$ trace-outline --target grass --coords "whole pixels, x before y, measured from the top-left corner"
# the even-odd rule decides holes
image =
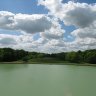
[[[54,65],[70,65],[83,66],[96,66],[96,64],[82,63],[71,63],[67,61],[61,61],[60,59],[46,58],[41,58],[43,59],[39,58],[37,59],[32,59],[26,62],[22,61],[23,60],[18,61],[8,62],[0,62],[0,64],[41,64]]]
[[[57,63],[55,63],[49,62],[51,63],[42,62],[44,63],[40,62],[17,62],[19,63],[15,62],[0,62],[0,64],[36,64],[49,65],[69,65],[82,66],[95,66],[96,68],[96,64],[92,64],[86,63],[81,64],[79,63],[80,64],[76,63],[62,63],[64,62],[60,63],[61,62]]]

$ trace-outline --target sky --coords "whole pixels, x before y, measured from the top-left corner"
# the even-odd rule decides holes
[[[8,47],[15,49],[23,49],[27,51],[32,51],[48,53],[55,53],[73,51],[83,50],[92,49],[96,49],[96,0],[0,0],[0,46],[1,48]]]

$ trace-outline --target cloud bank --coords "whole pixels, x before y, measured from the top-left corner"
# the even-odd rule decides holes
[[[14,14],[10,12],[2,11],[0,11],[0,27],[1,29],[14,30],[12,31],[16,30],[19,31],[17,30],[22,31],[23,31],[27,33],[33,33],[40,32],[50,29],[52,24],[50,20],[47,16],[43,15],[35,14],[31,15],[25,14],[19,14],[21,13],[17,14]]]
[[[54,53],[70,51],[84,50],[88,49],[92,49],[96,48],[96,4],[91,4],[75,2],[70,1],[67,3],[62,3],[62,0],[38,0],[38,6],[41,5],[48,9],[49,11],[47,15],[43,14],[32,14],[32,15],[17,13],[19,14],[15,14],[10,12],[4,11],[0,11],[0,29],[6,30],[10,30],[17,31],[24,33],[24,34],[17,36],[10,35],[0,34],[0,45],[2,45],[2,47],[10,47],[20,49],[20,48],[28,51],[32,51],[50,53]],[[64,24],[64,26],[74,26],[75,28],[76,29],[71,32],[70,31],[69,38],[71,35],[74,39],[73,41],[69,40],[69,41],[64,40],[66,39],[65,34],[67,34],[66,31],[62,26],[59,21],[62,21]],[[34,35],[35,33],[39,34],[39,36],[35,41],[34,39]]]

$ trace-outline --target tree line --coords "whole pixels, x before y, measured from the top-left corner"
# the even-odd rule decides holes
[[[76,52],[72,51],[73,52],[64,52],[60,53],[48,54],[44,53],[30,52],[22,50],[16,50],[9,48],[0,48],[0,62],[9,62],[16,61],[20,60],[25,61],[27,62],[28,60],[37,59],[38,61],[38,57],[40,59],[44,58],[42,59],[47,58],[49,58],[63,61],[67,61],[73,63],[87,63],[96,64],[96,49],[87,50],[83,51],[80,51],[80,50]]]

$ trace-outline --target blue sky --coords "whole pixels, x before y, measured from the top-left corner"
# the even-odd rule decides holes
[[[38,4],[37,0],[0,0],[0,11],[9,11],[14,13],[18,13],[33,14],[45,14],[49,11],[43,6],[37,6],[37,2]],[[96,3],[96,0],[77,0],[78,2],[83,3],[83,2],[86,3],[90,3],[88,4],[92,3]],[[63,3],[70,1],[68,0],[63,0]]]
[[[96,0],[75,0],[76,2],[85,3],[90,3],[88,4],[92,3],[96,3]],[[63,2],[68,2],[70,0],[63,0]]]
[[[37,6],[37,2],[38,4],[37,0],[0,0],[0,10],[3,11],[1,10],[6,11],[10,11],[14,13],[18,13],[31,14],[45,14],[49,11],[43,7],[45,6]]]
[[[34,40],[38,40],[42,34],[44,40],[45,36],[48,40],[48,36],[50,36],[50,38],[57,38],[56,35],[58,33],[58,35],[62,35],[65,42],[72,42],[76,40],[74,39],[79,37],[79,39],[75,42],[82,42],[83,39],[80,38],[83,37],[88,38],[92,35],[90,34],[90,36],[87,33],[84,33],[87,29],[88,33],[90,29],[87,28],[93,24],[95,26],[93,23],[94,20],[95,22],[95,10],[93,13],[93,9],[88,10],[86,6],[81,3],[87,3],[89,8],[91,3],[92,4],[91,7],[94,8],[94,3],[96,6],[96,0],[64,0],[61,2],[63,6],[66,2],[68,7],[69,5],[71,9],[72,5],[71,7],[71,5],[72,4],[67,2],[72,1],[74,6],[74,4],[79,8],[74,8],[74,9],[72,12],[70,8],[69,10],[68,8],[67,12],[68,10],[68,14],[65,11],[66,9],[62,9],[64,10],[64,12],[60,10],[61,12],[55,10],[59,9],[60,5],[58,3],[59,0],[53,0],[54,2],[53,7],[51,5],[45,4],[45,6],[42,2],[42,0],[10,0],[0,0],[0,11],[4,11],[5,11],[4,15],[6,12],[10,12],[15,15],[20,13],[21,14],[34,15],[35,14],[40,15],[42,14],[46,16],[44,18],[39,16],[36,20],[38,20],[38,18],[42,18],[41,19],[46,21],[48,19],[49,21],[47,23],[49,24],[45,29],[50,27],[49,25],[51,24],[49,19],[48,18],[44,19],[49,12],[51,12],[51,14],[55,19],[58,18],[59,18],[57,26],[58,25],[59,27],[59,25],[61,26],[56,29],[62,32],[59,34],[58,32],[54,34],[54,37],[51,29],[51,32],[50,30],[51,36],[48,32],[46,36],[46,31],[44,34],[39,32],[36,32],[34,35],[32,32],[31,36],[32,35]],[[21,30],[22,28],[17,30],[15,28],[14,30],[9,28],[10,29],[6,28],[6,24],[2,26],[6,20],[7,23],[9,22],[9,23],[11,22],[7,20],[9,18],[5,17],[0,19],[1,21],[0,30],[0,34],[16,35],[17,36],[22,35],[22,32],[19,31],[25,31],[28,30],[27,34],[28,33],[30,33],[30,25],[29,23],[29,28],[27,25],[28,28],[24,28]],[[42,25],[43,20],[40,24],[38,24],[37,25],[39,28],[39,25],[42,26]],[[49,0],[45,0],[44,2],[50,3]],[[82,7],[83,5],[85,13],[82,11]],[[22,27],[22,24],[18,21],[21,25],[17,25],[20,27]],[[61,36],[58,36],[58,37],[60,40],[57,41],[63,42],[61,40],[59,37]],[[5,18],[5,21],[2,23],[2,20]],[[62,31],[63,29],[65,33],[63,35]],[[40,39],[39,43],[44,41]],[[28,22],[30,23],[31,22],[30,19],[27,23],[28,26]],[[38,1],[42,4],[40,4],[38,6]],[[78,5],[77,3],[78,1],[81,5]],[[67,14],[65,17],[62,15]],[[49,41],[43,40],[45,41],[50,43]],[[91,31],[93,31],[96,29],[94,28],[91,29],[95,29]],[[79,10],[81,12],[79,15]],[[94,41],[93,38],[92,36],[92,40]],[[58,4],[56,6],[54,4]],[[56,7],[57,9],[53,9]],[[75,15],[75,11],[77,12]],[[88,17],[86,14],[88,13]],[[90,23],[89,25],[86,23]],[[68,16],[69,13],[70,16]],[[78,16],[80,15],[81,17],[80,17]],[[31,17],[33,18],[35,16]],[[82,17],[82,16],[86,16],[84,17]],[[32,23],[34,21],[33,19]],[[35,22],[40,22],[38,21],[37,21]],[[23,27],[25,26],[26,27],[24,24]],[[0,39],[2,37],[1,35]],[[23,21],[24,22],[27,20]],[[32,24],[35,26],[33,23]],[[34,28],[33,29],[36,31]],[[39,29],[41,30],[40,27]],[[87,12],[89,11],[89,13]],[[52,19],[51,17],[50,19]],[[90,17],[90,21],[89,19]],[[80,34],[79,32],[80,30]],[[72,35],[73,33],[73,37]],[[84,35],[86,35],[87,34],[87,36]],[[0,13],[1,14],[2,12]],[[92,18],[92,21],[91,20]],[[72,21],[73,20],[75,21]],[[86,25],[83,25],[84,24]]]

